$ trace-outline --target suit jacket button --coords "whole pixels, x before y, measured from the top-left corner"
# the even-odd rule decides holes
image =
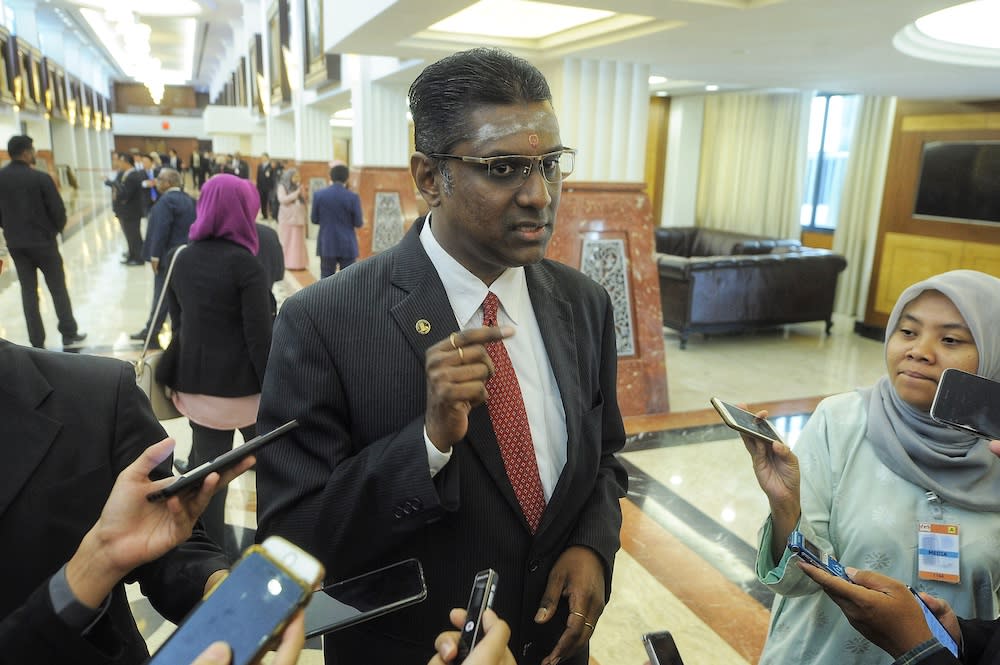
[[[537,560],[532,560],[529,564],[529,571],[532,572],[536,572],[539,568],[541,563]]]
[[[412,501],[412,504],[415,509],[421,509],[422,507],[422,500],[418,497],[414,497]]]
[[[399,507],[398,506],[394,509],[393,513],[395,518],[400,520],[403,516],[403,510]]]

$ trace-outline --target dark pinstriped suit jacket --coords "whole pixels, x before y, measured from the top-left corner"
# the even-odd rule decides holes
[[[259,538],[280,533],[323,559],[330,579],[341,579],[412,556],[423,562],[429,598],[422,604],[337,634],[327,642],[328,663],[334,650],[338,665],[358,663],[427,663],[436,633],[449,627],[448,609],[466,604],[474,572],[491,566],[500,573],[495,610],[512,625],[511,649],[521,665],[537,664],[553,648],[566,624],[566,601],[548,624],[538,627],[532,622],[552,565],[569,545],[585,545],[596,551],[606,566],[607,592],[621,525],[619,498],[625,494],[626,475],[613,454],[624,445],[624,430],[616,399],[616,353],[611,302],[606,290],[575,270],[549,260],[525,268],[529,292],[563,400],[568,431],[567,462],[535,536],[530,533],[507,478],[485,405],[472,410],[467,438],[455,446],[452,461],[433,479],[429,475],[423,433],[426,399],[425,350],[459,329],[443,286],[418,238],[424,220],[418,220],[399,245],[303,290],[285,302],[277,319],[258,421],[262,432],[294,417],[303,424],[286,439],[260,453],[257,468]],[[419,333],[419,320],[431,324],[428,334]],[[583,652],[569,662],[588,662]]]

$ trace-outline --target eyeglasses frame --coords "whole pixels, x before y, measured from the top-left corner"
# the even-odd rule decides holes
[[[577,149],[565,147],[558,150],[536,156],[519,154],[500,155],[489,157],[479,157],[458,155],[443,153],[430,153],[426,156],[435,159],[449,159],[486,166],[486,172],[489,174],[492,163],[501,160],[515,158],[525,159],[529,161],[528,170],[519,181],[513,178],[509,181],[514,183],[511,188],[521,187],[530,177],[533,171],[537,171],[545,182],[553,185],[562,183],[565,178],[572,174],[572,170],[564,175],[560,172],[559,180],[552,182],[546,177],[544,171],[540,168],[542,160],[554,155],[571,154],[574,158],[574,171]],[[503,179],[490,178],[491,182],[504,183]]]

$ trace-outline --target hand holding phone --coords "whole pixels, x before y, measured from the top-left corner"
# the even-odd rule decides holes
[[[800,531],[793,531],[788,537],[788,549],[808,564],[821,568],[830,574],[852,583],[854,582],[848,575],[843,565],[827,553],[823,551],[816,545],[804,537]]]
[[[186,490],[199,487],[206,477],[213,472],[220,472],[235,465],[250,455],[254,454],[263,447],[277,440],[286,433],[299,425],[298,420],[291,420],[267,433],[254,438],[178,477],[176,481],[165,488],[147,495],[147,500],[152,501],[165,500]]]
[[[739,432],[771,442],[780,442],[781,438],[768,421],[733,404],[712,397],[710,401],[727,426]]]
[[[457,665],[463,662],[480,639],[481,633],[481,621],[486,609],[491,608],[494,599],[498,577],[497,573],[491,569],[486,569],[476,574],[470,596],[465,623],[462,628],[459,640],[457,656],[454,661]]]
[[[920,596],[912,587],[907,587],[917,600],[924,615],[925,620],[932,633],[933,636],[955,656],[959,657],[959,647],[955,640]]]
[[[211,644],[218,641],[225,641],[232,650],[231,665],[248,665],[260,657],[297,611],[309,600],[313,588],[323,577],[323,567],[318,560],[288,541],[273,535],[261,545],[255,545],[247,550],[228,575],[185,619],[151,659],[147,665],[172,665],[191,662]]]

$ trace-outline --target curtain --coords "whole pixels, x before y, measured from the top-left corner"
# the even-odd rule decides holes
[[[798,239],[801,235],[800,210],[806,161],[809,115],[813,94],[809,92],[769,93],[739,93],[715,95],[706,98],[696,219],[699,226],[777,237]]]
[[[866,97],[861,100],[849,153],[836,228],[833,239],[833,250],[845,256],[848,265],[839,278],[834,308],[835,312],[851,316],[858,320],[864,319],[880,216],[896,101],[894,97]]]

